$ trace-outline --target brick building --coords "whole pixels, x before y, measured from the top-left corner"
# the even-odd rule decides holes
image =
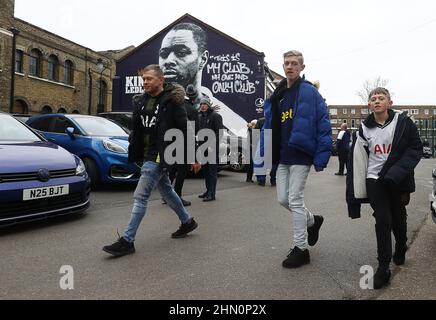
[[[115,73],[115,60],[124,53],[123,50],[117,51],[97,52],[24,21],[14,17],[14,0],[0,0],[0,110],[10,112],[35,114],[46,113],[71,113],[94,114],[98,111],[111,111],[112,103],[112,78]],[[126,48],[126,52],[131,48]]]
[[[436,105],[394,105],[393,109],[400,111],[407,111],[413,118],[420,132],[421,139],[428,142],[433,147],[436,143]],[[342,123],[347,123],[349,128],[354,131],[358,129],[361,123],[368,115],[369,110],[368,110],[367,106],[355,105],[329,105],[330,120],[332,125],[334,139],[335,139]]]

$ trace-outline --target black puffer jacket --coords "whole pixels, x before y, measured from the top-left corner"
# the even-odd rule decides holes
[[[394,189],[401,193],[411,193],[415,191],[414,170],[422,157],[423,148],[419,133],[415,124],[405,113],[399,115],[392,144],[392,149],[389,156],[379,174],[379,179],[384,180],[394,187]],[[368,199],[356,199],[354,192],[354,183],[356,182],[354,178],[354,157],[356,153],[356,136],[353,134],[353,143],[351,151],[349,154],[347,170],[346,197],[348,208],[349,218],[360,218],[360,204],[368,202]],[[369,128],[376,126],[373,113],[367,117],[364,123]],[[364,140],[362,127],[357,134]],[[393,117],[393,111],[389,110],[390,117]]]
[[[154,138],[152,142],[158,151],[160,158],[160,165],[165,168],[169,167],[164,158],[166,148],[171,142],[164,141],[164,137],[167,130],[176,128],[182,131],[185,137],[187,128],[187,114],[184,107],[185,99],[185,92],[182,86],[178,85],[168,84],[164,86],[164,91],[159,99],[159,109],[153,135]],[[146,92],[139,95],[134,96],[132,100],[133,104],[133,110],[132,125],[133,129],[130,137],[129,154],[129,162],[144,161],[144,128],[141,122],[141,109],[149,96]]]

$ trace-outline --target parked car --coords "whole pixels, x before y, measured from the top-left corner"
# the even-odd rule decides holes
[[[119,125],[128,133],[130,133],[132,129],[132,123],[133,112],[108,112],[104,113],[100,113],[96,115],[113,121]]]
[[[12,114],[12,116],[24,123],[26,123],[28,119],[30,119],[32,116],[28,114],[21,114],[16,113]]]
[[[89,206],[90,181],[83,163],[79,158],[58,145],[49,142],[36,132],[7,113],[0,112],[0,227],[56,216],[62,215],[83,213]]]
[[[247,137],[242,137],[237,135],[230,130],[226,130],[223,138],[226,142],[228,146],[228,166],[232,171],[239,172],[245,172],[248,168],[249,154],[250,146],[248,145],[248,141]],[[254,148],[257,144],[257,141],[253,142]]]
[[[423,149],[423,157],[426,158],[431,158],[432,156],[432,152],[431,147],[427,146],[424,146]]]
[[[436,223],[436,166],[432,171],[433,190],[432,191],[430,195],[430,208],[432,216],[434,223]]]
[[[128,163],[128,134],[117,124],[107,119],[95,116],[71,114],[50,114],[33,117],[26,123],[33,128],[39,131],[49,140],[63,147],[81,158],[91,179],[91,184],[93,189],[102,183],[137,183],[140,176],[140,168],[135,164]]]

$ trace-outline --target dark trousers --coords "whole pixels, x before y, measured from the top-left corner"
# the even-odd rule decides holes
[[[180,197],[182,197],[182,190],[184,183],[184,181],[188,172],[190,165],[184,164],[176,164],[171,167],[169,174],[169,175],[170,180],[172,185],[175,179],[174,189],[175,191],[179,196]]]
[[[254,158],[250,157],[250,162],[247,169],[247,175],[246,177],[247,181],[251,181],[253,177],[254,169],[253,165],[254,167],[253,159]]]
[[[348,150],[340,150],[342,151],[338,151],[339,167],[339,171],[337,171],[341,174],[344,174],[344,167],[345,169],[347,165],[348,155]]]
[[[379,265],[382,268],[388,268],[392,257],[392,245],[391,232],[393,232],[396,241],[396,245],[400,247],[405,246],[407,241],[407,213],[406,209],[408,194],[401,193],[390,186],[381,183],[374,179],[367,179],[367,191],[371,206],[374,211],[374,215],[376,222],[375,228],[377,241],[377,250]]]
[[[216,164],[208,164],[204,165],[203,170],[205,178],[205,182],[208,196],[214,198],[215,198],[216,193],[217,177],[217,173],[218,165]]]

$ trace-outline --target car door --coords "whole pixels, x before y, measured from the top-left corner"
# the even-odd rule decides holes
[[[80,147],[80,143],[78,143],[78,139],[76,137],[80,136],[81,132],[77,127],[71,120],[64,116],[57,116],[53,118],[50,128],[50,132],[46,134],[47,138],[51,141],[53,141],[67,150],[72,153],[77,154]],[[69,134],[66,133],[66,129],[70,127],[74,129],[75,139],[71,138]]]

